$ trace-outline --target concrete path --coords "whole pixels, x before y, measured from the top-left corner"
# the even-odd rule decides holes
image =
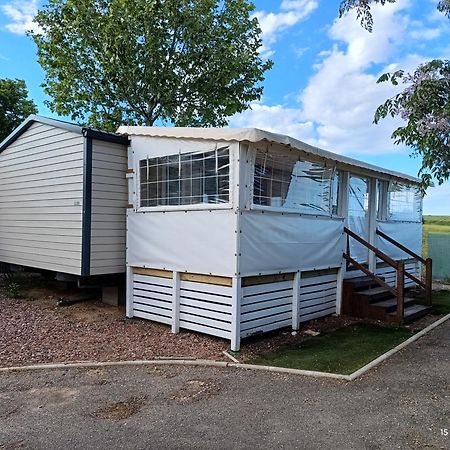
[[[39,449],[254,449],[260,448],[289,449],[397,449],[450,448],[450,435],[442,436],[441,429],[450,430],[450,371],[449,350],[450,320],[358,380],[351,383],[294,376],[240,370],[165,366],[83,370],[73,369],[0,374],[0,449],[32,448]]]

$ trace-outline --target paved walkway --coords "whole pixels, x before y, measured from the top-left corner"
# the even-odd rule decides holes
[[[397,449],[450,448],[450,436],[441,436],[441,429],[450,429],[450,402],[449,321],[358,380],[350,383],[240,370],[181,367],[137,367],[129,368],[23,372],[0,375],[0,449],[30,448],[37,449],[254,449],[260,448],[293,449]]]

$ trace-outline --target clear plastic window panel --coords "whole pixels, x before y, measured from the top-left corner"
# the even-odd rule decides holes
[[[389,187],[388,206],[388,219],[394,221],[399,221],[420,222],[422,217],[422,196],[417,186],[410,186],[396,182],[392,182]]]
[[[200,204],[220,204],[229,203],[229,180],[230,168],[229,147],[223,147],[212,151],[200,153],[178,154],[140,160],[140,207],[177,206]]]
[[[323,164],[309,161],[300,161],[296,155],[273,153],[258,150],[256,156],[254,174],[253,204],[298,211],[304,213],[327,215],[331,214],[333,168],[327,167]]]

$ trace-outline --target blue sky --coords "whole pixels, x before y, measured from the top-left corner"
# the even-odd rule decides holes
[[[386,84],[376,85],[379,74],[399,68],[412,70],[421,62],[434,58],[448,58],[450,53],[449,20],[436,11],[437,0],[399,0],[394,4],[373,8],[375,22],[374,31],[370,34],[360,27],[353,14],[337,20],[339,0],[255,0],[256,11],[263,33],[262,55],[275,61],[273,69],[267,74],[264,95],[260,102],[253,104],[251,110],[230,119],[231,126],[256,127],[287,134],[328,150],[413,175],[417,175],[419,161],[408,156],[408,150],[394,146],[390,138],[392,131],[402,122],[387,119],[377,126],[372,124],[374,110],[385,99],[395,94],[397,88]],[[44,2],[37,0],[0,0],[0,77],[25,79],[31,96],[38,105],[40,114],[53,116],[43,103],[45,97],[40,86],[45,75],[37,63],[35,46],[25,35],[25,30],[33,26],[32,18],[36,11]],[[450,182],[430,190],[424,202],[424,213],[450,215]]]

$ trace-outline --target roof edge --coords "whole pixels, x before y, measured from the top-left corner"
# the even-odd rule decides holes
[[[64,121],[63,120],[50,118],[38,115],[30,115],[0,143],[0,154],[4,150],[30,128],[32,124],[36,122],[63,129],[73,133],[80,134],[86,137],[88,136],[99,140],[127,145],[129,144],[129,139],[122,135],[102,131]]]

